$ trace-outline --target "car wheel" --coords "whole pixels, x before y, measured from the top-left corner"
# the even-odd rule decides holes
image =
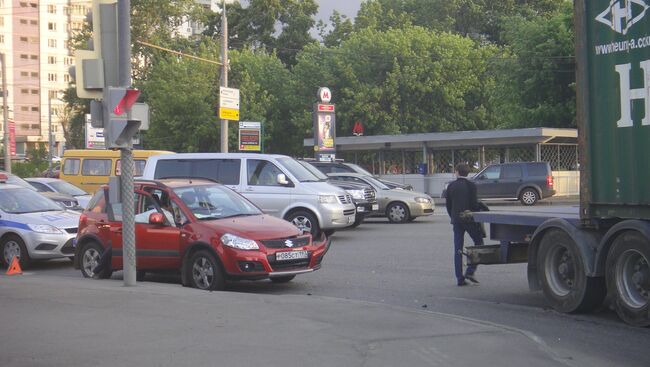
[[[534,205],[539,200],[539,196],[536,190],[531,188],[526,188],[521,192],[520,197],[520,201],[523,205],[530,206]]]
[[[143,281],[144,281],[146,275],[146,271],[142,270],[137,270],[136,273],[136,281],[140,282]]]
[[[635,231],[628,231],[618,236],[614,242],[607,258],[606,267],[607,288],[613,295],[613,305],[620,318],[630,325],[642,327],[650,326],[650,246],[646,237]]]
[[[295,278],[295,275],[288,275],[290,276],[274,277],[270,278],[272,282],[277,283],[285,283],[289,282]]]
[[[102,267],[99,271],[96,271],[103,261],[101,257],[104,250],[104,248],[96,242],[91,242],[86,244],[80,253],[79,265],[83,276],[86,278],[91,278],[106,279],[110,277],[112,273],[110,266],[110,259],[104,260],[106,265]]]
[[[2,262],[4,266],[9,267],[14,257],[18,257],[21,269],[26,269],[30,265],[31,261],[27,250],[24,241],[17,235],[12,234],[5,237],[0,245],[2,252]]]
[[[410,213],[408,208],[402,203],[397,202],[391,204],[387,207],[386,214],[388,218],[391,223],[403,223],[407,221],[410,217]]]
[[[318,222],[313,214],[307,211],[300,210],[291,213],[284,219],[290,222],[294,225],[304,233],[310,232],[313,238],[318,238],[320,235],[320,228]]]
[[[190,260],[190,266],[188,270],[190,272],[189,277],[192,287],[204,290],[215,291],[220,291],[225,289],[225,280],[220,265],[213,254],[206,250],[200,250],[193,254]]]

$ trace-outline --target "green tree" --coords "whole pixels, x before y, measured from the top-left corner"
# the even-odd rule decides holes
[[[504,127],[532,127],[537,126],[560,127],[575,127],[575,76],[574,37],[571,5],[567,4],[564,8],[549,18],[537,18],[529,20],[519,17],[511,18],[506,25],[504,36],[513,57],[502,61],[499,81],[500,87],[496,98],[503,113],[503,120],[500,125]]]
[[[328,25],[323,22],[322,20],[318,22],[317,28],[325,46],[330,47],[335,47],[340,45],[344,40],[348,39],[351,34],[354,30],[354,26],[351,20],[347,16],[334,11],[330,18],[331,27],[328,32]]]
[[[363,121],[367,135],[412,133],[492,128],[496,125],[496,117],[488,101],[495,83],[487,60],[499,54],[497,47],[479,45],[471,39],[446,33],[435,33],[420,27],[404,27],[383,32],[370,28],[356,32],[338,48],[309,47],[300,55],[298,65],[294,68],[295,92],[304,98],[301,106],[306,106],[313,102],[316,88],[323,85],[331,87],[337,107],[337,136],[350,135],[354,121]],[[309,137],[311,132],[311,120],[298,113],[293,116],[300,121],[300,125]]]

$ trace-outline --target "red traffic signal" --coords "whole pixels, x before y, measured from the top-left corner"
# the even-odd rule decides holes
[[[119,116],[130,110],[137,100],[140,94],[140,91],[136,89],[128,89],[123,97],[116,106],[113,110],[114,114]]]

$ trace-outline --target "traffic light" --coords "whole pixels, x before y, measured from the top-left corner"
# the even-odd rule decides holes
[[[140,119],[134,115],[133,110],[136,101],[141,92],[137,89],[120,87],[108,87],[107,97],[104,101],[104,113],[103,117],[104,125],[104,134],[106,147],[110,149],[121,148],[131,148],[133,139],[139,130],[141,123]]]
[[[87,17],[93,28],[93,36],[89,46],[90,50],[77,50],[75,54],[75,66],[70,70],[75,80],[78,98],[102,99],[105,86],[117,85],[118,73],[118,47],[117,24],[117,0],[93,0],[92,11]]]

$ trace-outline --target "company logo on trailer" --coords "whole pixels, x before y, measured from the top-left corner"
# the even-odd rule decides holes
[[[646,4],[646,0],[611,0],[610,5],[594,19],[608,26],[613,30],[618,33],[625,35],[632,26],[643,18],[650,7]]]

